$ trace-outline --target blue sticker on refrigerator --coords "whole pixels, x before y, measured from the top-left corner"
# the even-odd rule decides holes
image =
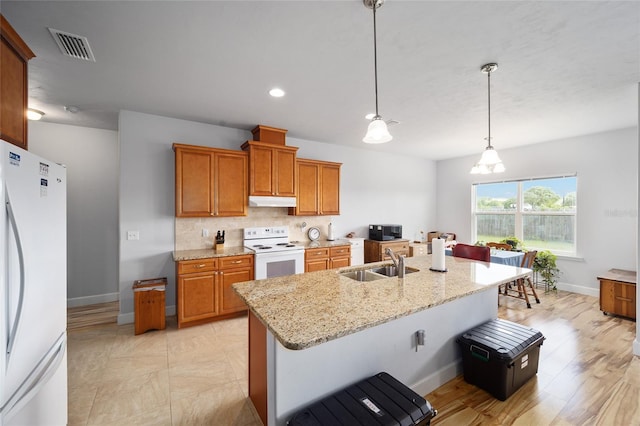
[[[40,182],[40,196],[42,197],[46,197],[47,195],[48,183],[47,179],[42,179],[41,177]]]
[[[20,166],[20,155],[10,151],[9,154],[9,163],[12,165],[16,166]]]

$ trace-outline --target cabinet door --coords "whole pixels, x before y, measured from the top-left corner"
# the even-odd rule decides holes
[[[244,268],[246,269],[223,271],[219,272],[221,295],[221,305],[220,314],[230,313],[245,310],[248,308],[243,301],[235,292],[231,286],[235,283],[240,282],[253,280],[253,269]]]
[[[319,185],[319,169],[317,164],[298,161],[297,167],[298,179],[298,190],[296,211],[296,215],[319,215],[319,195],[318,191]]]
[[[176,162],[175,192],[176,202],[176,217],[195,217],[212,216],[214,213],[213,198],[213,154],[203,151],[176,148],[175,156]]]
[[[350,266],[350,257],[337,257],[331,259],[330,266],[331,269],[345,267]]]
[[[182,323],[199,320],[212,317],[218,314],[218,295],[216,289],[216,272],[205,272],[201,273],[184,275],[178,277],[178,326],[180,327]]]
[[[274,168],[273,170],[274,158],[274,148],[251,145],[250,150],[250,195],[257,195],[270,196],[274,195],[273,178]]]
[[[0,63],[2,67],[0,74],[0,138],[24,149],[28,149],[26,112],[28,105],[28,90],[27,61],[35,56],[29,48],[2,15],[0,15]]]
[[[321,201],[320,214],[325,215],[340,215],[340,195],[339,187],[340,183],[340,166],[332,165],[323,165],[321,168],[321,183],[320,187],[321,197]]]
[[[215,191],[214,195],[215,199],[215,216],[246,216],[247,212],[247,181],[248,177],[247,164],[247,154],[243,152],[236,153],[215,153]]]
[[[296,196],[295,187],[295,166],[296,152],[290,150],[276,149],[274,154],[276,163],[274,167],[275,173],[274,177],[275,193],[274,195],[281,196],[289,196],[294,197]]]

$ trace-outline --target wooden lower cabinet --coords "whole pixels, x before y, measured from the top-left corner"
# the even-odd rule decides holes
[[[344,246],[323,247],[313,248],[309,248],[305,250],[305,272],[311,272],[337,268],[341,267],[350,266],[350,245],[346,245]]]
[[[603,275],[597,278],[600,280],[600,309],[606,314],[613,314],[636,319],[636,275],[635,271],[629,271],[614,269]]]
[[[387,248],[391,248],[394,253],[398,256],[403,255],[409,257],[409,240],[400,239],[385,241],[380,241],[365,239],[364,244],[364,262],[367,263],[389,260],[391,259],[385,252]]]
[[[226,318],[246,311],[246,306],[240,298],[236,295],[231,286],[237,282],[252,280],[254,276],[253,261],[253,255],[241,255],[227,257],[180,261],[176,262],[177,276],[177,292],[176,297],[178,328],[205,323],[211,321]]]

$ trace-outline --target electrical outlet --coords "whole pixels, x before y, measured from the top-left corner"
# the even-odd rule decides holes
[[[205,228],[202,228],[202,237],[209,237],[209,230]]]
[[[139,240],[139,231],[127,231],[127,240]]]

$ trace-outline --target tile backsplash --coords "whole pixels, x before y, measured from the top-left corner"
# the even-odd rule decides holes
[[[325,239],[327,235],[328,224],[332,221],[332,216],[288,216],[288,208],[258,207],[249,207],[248,216],[238,217],[214,218],[175,218],[175,251],[184,250],[212,248],[217,230],[225,230],[225,246],[231,247],[236,246],[242,246],[243,240],[243,229],[249,227],[276,226],[289,226],[290,241],[308,241],[306,234],[309,227],[315,226],[321,230],[321,239]],[[208,229],[209,237],[203,237],[203,229]],[[302,223],[306,223],[306,227],[302,227]]]

